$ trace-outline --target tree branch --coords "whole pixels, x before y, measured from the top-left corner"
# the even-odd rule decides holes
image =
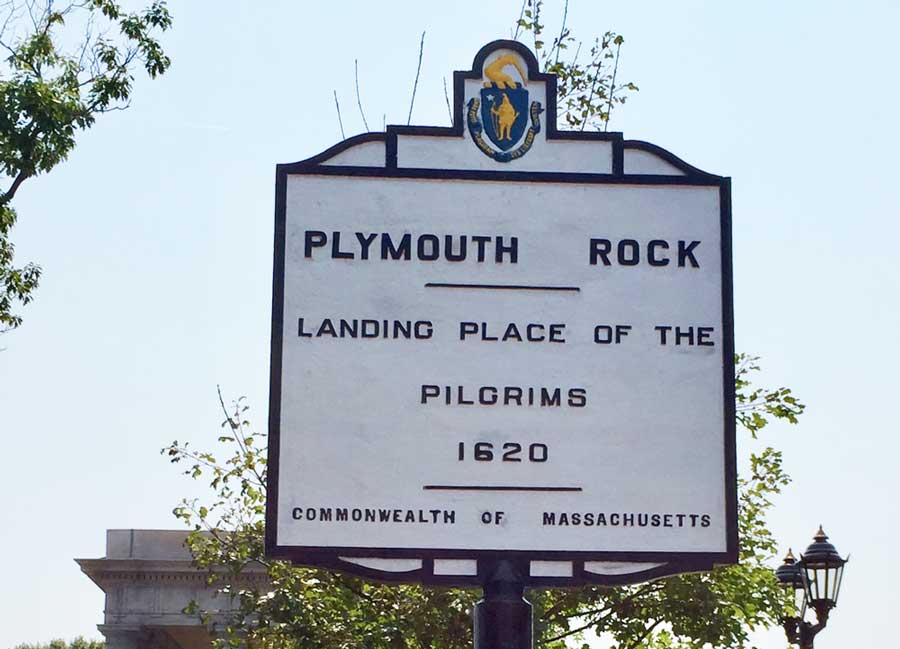
[[[607,117],[604,124],[604,132],[608,131],[609,122],[611,117],[612,105],[615,92],[615,82],[617,73],[617,69],[619,61],[619,57],[621,46],[621,42],[617,44],[614,67],[611,79],[609,95],[607,106]]]
[[[6,6],[10,7],[9,13],[3,23],[2,28],[0,28],[0,39],[4,36],[9,25],[13,19],[16,15],[16,5],[12,2],[8,2]]]
[[[626,646],[624,649],[631,649],[636,647],[641,644],[659,624],[664,620],[658,619],[652,624],[632,643]]]
[[[407,123],[409,126],[411,120],[418,82],[421,69],[424,45],[425,31],[423,31],[421,36],[417,68],[411,100]]]
[[[342,139],[346,139],[341,117],[341,113],[338,98],[335,89],[334,92],[334,97],[337,114]]]
[[[587,124],[589,117],[587,114],[587,110],[589,110],[592,101],[595,93],[597,81],[600,71],[600,67],[599,63],[592,62],[592,65],[596,66],[597,70],[592,81],[591,88],[587,101],[588,109],[586,109],[586,113],[582,121],[580,130],[584,131],[585,127]]]
[[[0,198],[0,206],[5,206],[12,200],[21,184],[28,178],[34,174],[30,171],[23,169],[17,174],[10,187]]]
[[[521,8],[519,17],[516,23],[516,27],[515,31],[513,35],[513,40],[517,40],[521,26],[519,23],[523,18],[525,9],[528,0],[523,0]]]
[[[339,573],[329,571],[329,574],[343,587],[352,593],[366,600],[372,601],[372,597],[348,582],[347,578]]]
[[[560,44],[561,44],[566,32],[566,26],[568,10],[569,0],[565,0],[562,22],[559,36],[555,41],[553,46],[548,54],[548,58],[553,55],[555,49],[554,65],[559,64]]]
[[[449,96],[447,86],[447,82],[446,77],[443,77],[443,84],[445,100],[451,125],[453,125],[453,115],[452,110],[450,104]]]
[[[585,625],[567,631],[544,641],[545,645],[576,634],[586,630],[594,626],[606,616],[602,616],[598,618],[593,618]]]
[[[358,69],[358,60],[355,58],[354,63],[355,81],[356,95],[358,106],[363,122],[366,132],[368,132],[369,128],[367,122],[363,109],[360,96],[359,84]]]

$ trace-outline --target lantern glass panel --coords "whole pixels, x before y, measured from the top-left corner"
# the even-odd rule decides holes
[[[820,595],[821,583],[820,574],[822,571],[811,565],[806,565],[805,570],[807,598],[811,603],[820,599]]]
[[[834,590],[834,597],[833,595],[834,605],[836,606],[840,592],[841,585],[843,576],[844,565],[841,565],[838,569],[837,567],[836,584]]]
[[[803,588],[796,588],[794,591],[794,597],[795,609],[798,615],[801,619],[805,616],[807,597],[806,590]]]
[[[843,569],[843,565],[829,567],[824,563],[805,565],[805,574],[807,586],[807,597],[810,602],[823,601],[829,601],[833,607],[837,600]]]

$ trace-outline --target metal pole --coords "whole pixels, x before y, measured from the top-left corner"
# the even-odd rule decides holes
[[[483,586],[484,596],[475,606],[474,615],[474,649],[532,649],[532,605],[523,597],[525,582],[521,572],[511,560],[500,560],[490,566]]]

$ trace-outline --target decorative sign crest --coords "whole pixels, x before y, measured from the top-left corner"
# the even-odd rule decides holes
[[[470,70],[454,73],[453,126],[395,126],[350,138],[314,157],[277,167],[266,548],[269,555],[386,580],[479,585],[491,560],[513,559],[530,586],[630,583],[737,561],[737,537],[730,231],[730,179],[701,171],[660,147],[611,132],[575,132],[556,129],[556,76],[540,72],[535,56],[519,42],[495,41],[477,52]]]
[[[471,98],[468,103],[467,120],[470,136],[481,151],[498,162],[507,162],[520,158],[532,148],[536,134],[540,132],[540,115],[543,110],[539,101],[533,101],[529,106],[529,93],[526,87],[528,78],[524,69],[525,65],[521,56],[515,53],[501,53],[484,66],[484,87],[480,92],[480,98]],[[518,74],[520,81],[516,81],[506,71],[509,67]],[[487,135],[488,139],[499,151],[493,148],[484,141],[482,134]],[[525,134],[524,140],[518,147],[511,151],[522,139]]]

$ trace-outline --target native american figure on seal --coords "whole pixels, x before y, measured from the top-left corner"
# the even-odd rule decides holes
[[[507,140],[511,139],[511,130],[519,113],[514,107],[505,93],[503,93],[501,102],[498,108],[495,103],[490,109],[491,114],[495,117],[496,123],[495,130],[499,139],[503,140]]]

